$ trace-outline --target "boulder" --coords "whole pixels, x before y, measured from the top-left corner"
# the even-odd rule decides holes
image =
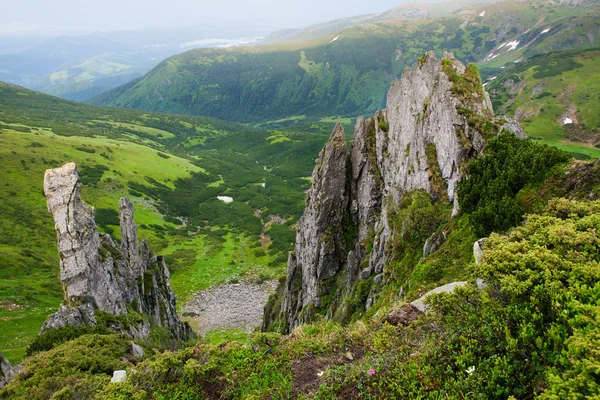
[[[482,238],[474,242],[473,249],[473,254],[476,265],[480,265],[483,254],[483,243],[484,245],[486,239]]]
[[[429,296],[433,294],[440,293],[447,293],[452,292],[458,287],[463,286],[467,284],[467,282],[462,281],[458,282],[453,282],[436,288],[428,292],[416,300],[410,303],[413,306],[421,312],[426,313],[429,307],[425,304],[425,299]]]
[[[389,312],[387,316],[383,320],[383,322],[386,322],[394,326],[400,325],[407,326],[413,321],[417,319],[421,315],[423,315],[423,311],[411,304],[405,304]]]
[[[131,342],[131,347],[130,352],[133,357],[137,359],[138,359],[142,358],[145,354],[145,353],[142,347],[133,342]]]
[[[110,382],[113,383],[118,383],[126,381],[127,373],[125,370],[117,370],[113,372],[113,375]]]
[[[4,356],[0,351],[0,390],[5,386],[21,371],[23,367],[21,365],[13,366]]]

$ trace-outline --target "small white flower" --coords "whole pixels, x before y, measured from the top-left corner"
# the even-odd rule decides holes
[[[317,376],[321,377],[322,375],[323,377],[324,371],[319,371],[317,374]]]
[[[466,373],[470,375],[475,371],[475,366],[473,366],[469,367],[469,368],[465,370]]]

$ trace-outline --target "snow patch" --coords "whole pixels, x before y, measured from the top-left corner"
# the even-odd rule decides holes
[[[482,11],[479,15],[480,17],[484,17],[486,13],[486,11]]]
[[[331,43],[339,39],[340,36],[337,36],[328,43]]]
[[[497,78],[497,76],[492,76],[494,77],[489,78],[489,80],[482,85],[485,86],[489,83]]]
[[[565,125],[574,123],[573,122],[573,120],[567,117],[567,118],[564,119],[563,124]]]
[[[508,49],[506,50],[509,51],[514,50],[516,49],[520,42],[516,40],[511,42],[506,43]]]
[[[217,196],[217,199],[226,203],[230,203],[233,202],[233,198],[226,196]]]

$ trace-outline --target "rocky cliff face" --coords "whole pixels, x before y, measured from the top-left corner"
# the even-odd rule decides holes
[[[453,216],[459,211],[457,188],[465,163],[481,153],[487,137],[497,134],[502,128],[494,118],[490,100],[484,91],[476,68],[470,65],[466,67],[448,54],[439,62],[431,51],[420,59],[417,68],[404,71],[402,79],[394,82],[387,96],[387,109],[366,120],[361,118],[357,122],[351,149],[348,156],[341,126],[337,125],[319,157],[313,173],[313,184],[308,194],[305,212],[299,223],[295,249],[290,255],[285,286],[279,289],[277,297],[272,298],[266,308],[263,329],[271,329],[278,325],[280,330],[287,331],[297,325],[309,321],[316,312],[332,317],[348,318],[342,299],[357,288],[359,282],[369,279],[370,293],[363,309],[370,306],[383,279],[383,273],[391,258],[392,241],[402,234],[392,221],[405,195],[414,190],[426,190],[435,202],[451,205]],[[439,233],[426,248],[428,252],[434,251],[444,239],[443,233]],[[510,131],[516,128],[505,123]]]
[[[1,352],[0,355],[0,388],[1,390],[22,368],[17,366],[12,366],[8,360],[4,356]]]
[[[176,313],[176,298],[170,286],[170,275],[164,259],[151,253],[146,242],[142,242],[140,247],[137,236],[137,227],[133,219],[133,205],[126,197],[119,201],[121,244],[117,245],[109,235],[99,234],[94,219],[94,211],[81,200],[80,193],[81,185],[75,163],[69,163],[60,168],[47,170],[44,179],[44,188],[49,211],[53,214],[57,236],[61,275],[65,296],[61,309],[47,319],[41,331],[68,325],[96,325],[98,311],[116,316],[134,314],[139,317],[135,323],[127,323],[127,329],[116,323],[111,326],[116,330],[124,330],[133,337],[142,338],[147,337],[152,325],[167,327],[174,338],[186,339],[192,335],[190,327],[180,321]]]

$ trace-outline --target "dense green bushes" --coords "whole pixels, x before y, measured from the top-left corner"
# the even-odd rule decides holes
[[[484,155],[479,159],[470,163],[467,172],[469,176],[460,183],[458,191],[460,203],[463,211],[470,214],[470,220],[478,235],[485,236],[493,231],[502,232],[519,223],[526,209],[516,199],[518,192],[529,186],[540,184],[545,177],[549,174],[552,167],[565,162],[571,158],[569,154],[552,147],[541,145],[529,140],[521,140],[506,132],[489,140]]]
[[[86,334],[46,352],[42,352],[26,359],[23,372],[19,375],[0,393],[0,397],[14,399],[78,399],[91,398],[108,384],[114,370],[124,369],[127,364],[121,360],[129,353],[130,340],[114,334],[106,335]]]
[[[36,336],[27,348],[26,355],[30,356],[36,353],[50,350],[64,343],[75,339],[83,335],[90,334],[109,334],[114,332],[104,326],[80,326],[76,327],[68,325],[55,329],[51,329],[44,332],[43,334]]]

